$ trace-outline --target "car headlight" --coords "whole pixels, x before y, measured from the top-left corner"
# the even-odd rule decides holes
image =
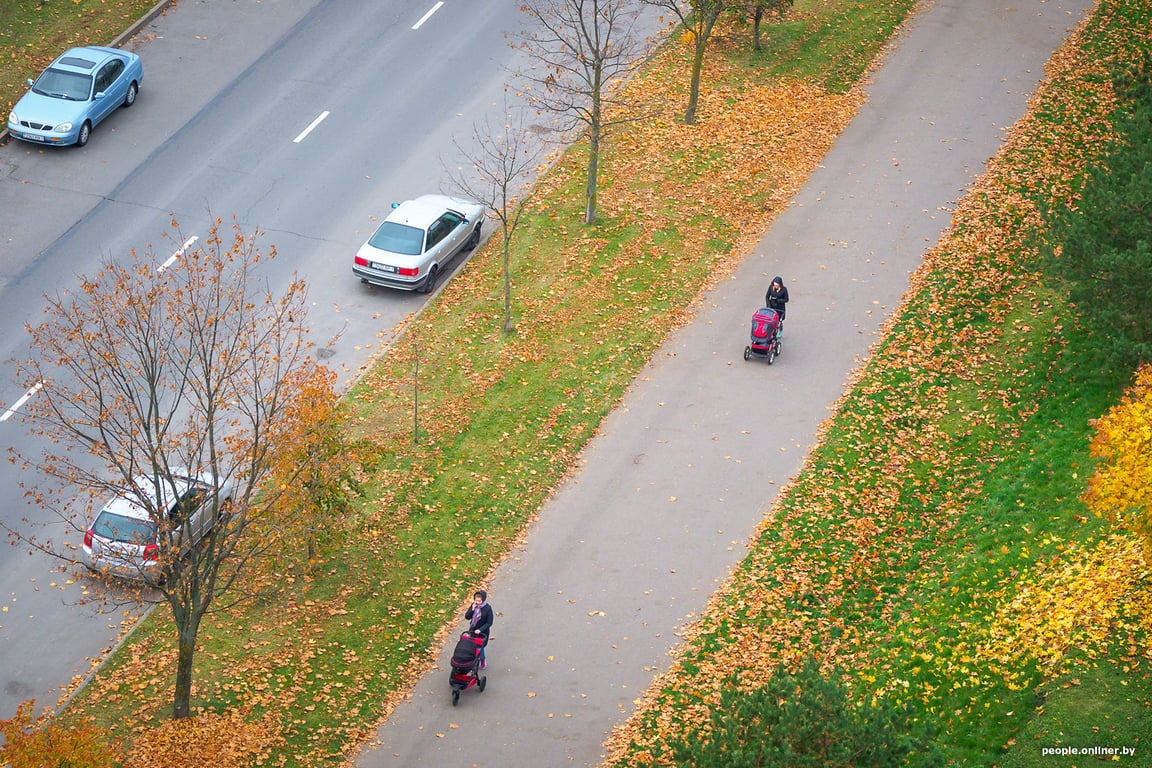
[[[11,112],[9,116],[9,120],[8,121],[10,125],[13,124],[19,125],[19,119],[15,112]]]
[[[67,132],[72,130],[73,124],[69,122],[58,124],[53,130],[57,132]]]

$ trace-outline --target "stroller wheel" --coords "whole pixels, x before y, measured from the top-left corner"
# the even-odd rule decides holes
[[[480,676],[478,683],[479,691],[483,692],[486,686],[486,676]]]
[[[458,704],[460,693],[459,689],[454,688],[452,691],[452,705],[455,706]]]
[[[776,344],[770,344],[768,348],[767,357],[767,361],[769,365],[773,364],[776,355],[778,350]]]
[[[744,351],[744,360],[746,361],[750,359],[751,354],[751,350],[750,346],[746,346],[746,347]]]

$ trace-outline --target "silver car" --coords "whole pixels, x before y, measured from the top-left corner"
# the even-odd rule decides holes
[[[162,558],[183,557],[210,532],[217,521],[217,511],[229,502],[230,487],[226,485],[217,491],[214,477],[208,473],[195,474],[183,469],[172,470],[172,483],[162,482],[159,491],[151,477],[141,475],[133,479],[136,490],[117,495],[101,509],[86,532],[82,549],[85,563],[92,571],[131,580],[158,583],[162,580]]]
[[[461,251],[474,249],[480,242],[484,207],[477,203],[444,195],[428,194],[393,206],[393,210],[368,241],[360,248],[355,257],[353,272],[364,283],[407,290],[433,291],[448,262]]]

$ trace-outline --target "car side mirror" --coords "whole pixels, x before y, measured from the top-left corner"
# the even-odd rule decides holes
[[[398,208],[400,204],[399,203],[393,202],[391,206],[393,208],[391,209],[395,209]]]
[[[28,78],[26,81],[29,86],[33,86],[34,85],[34,81],[32,78]]]
[[[97,100],[101,99],[105,97],[105,93],[104,91],[100,91],[93,95],[93,100]]]

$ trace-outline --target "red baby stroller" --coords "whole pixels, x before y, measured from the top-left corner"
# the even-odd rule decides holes
[[[781,351],[780,335],[781,327],[781,319],[779,314],[776,310],[769,308],[761,308],[753,315],[749,346],[745,347],[744,356],[745,360],[755,357],[766,358],[768,363],[772,364]]]
[[[486,677],[479,675],[480,654],[484,644],[484,638],[467,631],[462,634],[454,651],[451,661],[450,683],[452,691],[452,703],[454,707],[458,702],[461,691],[477,685],[482,693],[486,685]]]

